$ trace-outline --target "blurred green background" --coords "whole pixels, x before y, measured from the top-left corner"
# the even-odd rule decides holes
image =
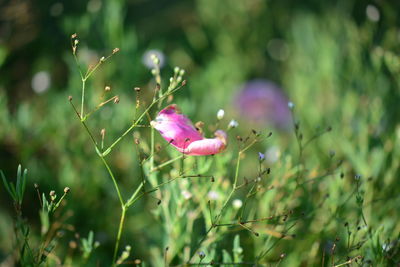
[[[107,173],[98,159],[68,102],[70,94],[78,104],[80,96],[80,78],[71,53],[70,35],[77,32],[79,41],[78,57],[83,65],[93,64],[117,47],[121,50],[95,73],[88,85],[87,100],[89,108],[97,104],[105,86],[111,86],[112,92],[120,96],[120,104],[107,106],[89,122],[99,139],[101,129],[106,127],[108,139],[112,140],[128,127],[133,117],[135,98],[134,86],[142,87],[143,100],[151,97],[154,84],[150,70],[144,63],[146,51],[156,49],[164,55],[162,75],[166,84],[176,65],[185,69],[188,85],[178,92],[174,100],[192,120],[214,123],[218,109],[225,109],[224,126],[232,119],[239,121],[239,127],[231,139],[227,154],[235,150],[235,134],[245,135],[252,129],[273,131],[272,139],[259,145],[251,152],[255,159],[258,151],[264,152],[271,148],[280,156],[277,161],[268,163],[280,184],[292,172],[299,152],[292,129],[275,129],[268,120],[263,124],[250,122],[238,109],[235,96],[245,82],[257,79],[273,81],[295,105],[295,120],[299,120],[306,140],[319,129],[331,126],[333,130],[313,143],[304,154],[310,173],[322,173],[331,162],[330,153],[344,162],[340,170],[344,175],[343,179],[333,178],[319,182],[295,201],[290,193],[291,188],[285,188],[286,194],[265,199],[260,197],[257,210],[283,199],[281,204],[276,204],[276,210],[294,208],[307,210],[317,206],[329,194],[326,205],[300,226],[297,239],[285,241],[273,251],[272,260],[284,252],[287,257],[285,266],[309,266],[321,264],[324,247],[338,236],[346,236],[345,222],[349,222],[355,231],[360,222],[353,192],[355,188],[354,175],[361,175],[364,198],[364,213],[380,243],[394,244],[389,256],[373,250],[373,246],[360,252],[365,258],[375,262],[374,266],[399,264],[398,248],[400,228],[399,204],[400,108],[400,72],[400,3],[393,1],[314,1],[211,0],[183,1],[170,0],[42,1],[3,1],[0,5],[0,168],[9,177],[14,177],[18,163],[29,169],[27,191],[23,212],[36,234],[40,232],[39,203],[32,183],[38,183],[42,192],[53,190],[61,193],[65,186],[72,188],[65,209],[66,223],[70,228],[58,246],[64,256],[76,232],[85,237],[91,229],[100,243],[94,262],[110,262],[119,214],[117,198]],[[146,198],[129,211],[123,242],[133,244],[133,258],[141,258],[152,264],[151,255],[162,255],[164,235],[161,224],[148,209],[158,209],[153,198]],[[124,192],[132,192],[139,182],[138,171],[132,138],[126,138],[110,160]],[[0,186],[0,261],[6,260],[13,245],[13,206],[4,188]],[[253,247],[262,244],[248,240],[244,247],[246,259],[252,260]],[[250,159],[242,165],[241,174],[245,176],[255,167]],[[340,247],[344,261],[347,252],[344,245]],[[164,141],[156,135],[160,144]]]

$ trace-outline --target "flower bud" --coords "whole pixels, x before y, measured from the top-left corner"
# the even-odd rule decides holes
[[[219,120],[223,119],[225,112],[223,109],[219,109],[221,110],[218,110],[217,115],[217,119]]]
[[[203,251],[200,251],[198,254],[200,258],[200,259],[204,259],[206,255]]]
[[[240,199],[237,199],[233,200],[232,204],[235,209],[240,209],[242,207],[243,203]]]
[[[228,128],[235,128],[239,126],[239,123],[235,120],[232,119],[229,123]]]

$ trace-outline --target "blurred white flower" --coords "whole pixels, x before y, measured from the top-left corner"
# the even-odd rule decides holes
[[[239,209],[241,208],[243,204],[242,200],[238,199],[234,199],[236,200],[233,200],[232,204],[235,209]]]
[[[190,199],[192,196],[192,194],[188,191],[187,190],[183,190],[181,193],[186,200]]]
[[[229,123],[228,127],[231,128],[235,128],[239,126],[239,123],[235,120],[232,119]]]
[[[272,146],[268,148],[265,154],[266,158],[266,161],[271,164],[272,164],[279,160],[281,154],[280,150],[278,146]]]
[[[219,120],[223,119],[225,112],[223,109],[219,109],[221,110],[218,110],[217,115],[217,119]]]
[[[373,5],[368,5],[366,8],[366,14],[369,20],[375,22],[379,21],[380,17],[380,13],[378,9]]]
[[[43,93],[48,90],[49,87],[51,82],[50,78],[50,74],[46,71],[39,71],[41,72],[37,72],[33,77],[31,83],[32,88],[35,93],[39,94]]]
[[[99,11],[100,10],[102,6],[102,2],[99,0],[91,0],[89,1],[88,2],[87,7],[87,11],[91,13],[95,13]]]
[[[208,197],[212,200],[216,200],[219,199],[219,193],[215,191],[211,191],[208,193]]]
[[[148,50],[143,54],[142,61],[145,66],[150,69],[152,69],[155,67],[154,60],[154,55],[159,61],[159,65],[161,69],[164,66],[165,62],[165,58],[164,54],[161,51],[154,49],[150,50]]]
[[[63,13],[64,7],[62,3],[58,2],[54,3],[50,8],[50,15],[55,17],[59,16]]]

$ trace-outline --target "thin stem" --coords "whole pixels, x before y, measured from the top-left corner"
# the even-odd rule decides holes
[[[76,55],[76,49],[73,53],[74,59],[76,64],[78,68],[79,73],[82,80],[84,78],[82,72],[79,62]]]
[[[114,96],[109,99],[101,103],[97,106],[91,111],[86,115],[84,116],[83,120],[86,120],[95,112],[108,103],[116,99],[119,96]]]
[[[237,184],[239,172],[240,166],[240,160],[242,153],[245,150],[241,150],[238,154],[236,167],[234,179],[233,187],[227,198],[224,203],[219,214],[216,216],[215,223],[218,223],[220,218],[222,215],[222,214],[226,208],[228,203],[232,197],[237,188]],[[248,148],[247,146],[246,150]]]
[[[184,86],[184,83],[182,83],[182,85],[171,91],[167,93],[166,93],[157,99],[153,101],[139,117],[138,119],[134,121],[132,125],[119,137],[104,151],[111,151],[111,149],[119,143],[128,133],[138,125],[143,118],[150,110],[156,103],[163,99],[172,94]]]
[[[85,94],[85,90],[86,78],[82,78],[82,88],[81,103],[81,109],[80,116],[82,120],[84,117],[84,104]]]
[[[234,179],[233,187],[227,198],[224,203],[219,213],[215,218],[214,222],[210,227],[202,238],[198,243],[196,247],[193,251],[193,255],[189,258],[189,263],[195,254],[195,253],[199,248],[213,228],[215,228],[219,221],[228,203],[236,190],[239,172],[240,166],[240,161],[241,155],[244,150],[240,150],[238,153],[237,161]],[[249,146],[245,148],[246,151],[249,147]]]
[[[149,168],[150,172],[148,173],[151,173],[154,168],[154,162],[155,144],[155,132],[154,127],[151,127],[151,140],[150,144],[151,148],[150,153],[151,153],[150,164]],[[150,174],[150,180],[152,183],[156,183],[156,176],[154,174]]]
[[[81,122],[84,127],[86,131],[90,137],[97,152],[108,172],[113,182],[115,188],[117,192],[119,199],[120,202],[123,207],[124,203],[124,202],[114,175],[111,169],[108,164],[104,158],[99,152],[100,151],[96,141],[94,138],[94,137],[86,124],[82,119]],[[71,100],[70,102],[71,104],[75,111],[76,111],[76,109]],[[78,114],[77,114],[78,116],[80,115]]]
[[[131,130],[135,128],[145,115],[152,107],[156,102],[152,102],[147,108],[145,112],[142,113],[139,117],[128,129],[109,146],[106,150],[107,151],[109,151],[121,141]]]
[[[183,154],[181,154],[181,155],[177,157],[167,161],[157,166],[150,169],[150,172],[153,172],[158,170],[176,161],[180,159],[185,155]]]
[[[124,207],[124,201],[121,194],[119,187],[112,171],[108,164],[104,158],[104,157],[99,155],[99,156],[101,159],[109,174],[112,179],[114,186],[117,192],[118,197],[121,205]]]
[[[123,205],[122,208],[121,216],[119,226],[117,237],[115,245],[114,253],[113,258],[113,266],[115,266],[116,262],[117,255],[119,247],[119,243],[121,238],[123,227],[125,219],[125,216],[127,208]]]
[[[54,206],[53,211],[58,208],[61,203],[67,194],[65,191],[59,200]]]
[[[144,186],[144,182],[142,182],[135,191],[130,198],[126,203],[126,207],[128,207],[132,205],[134,203],[135,203],[138,198],[136,198],[138,194],[143,187]]]

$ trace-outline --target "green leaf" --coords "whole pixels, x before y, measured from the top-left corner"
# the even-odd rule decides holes
[[[223,263],[232,263],[233,261],[231,256],[225,249],[221,252],[223,252]]]
[[[22,202],[21,201],[21,178],[22,174],[21,176],[22,168],[20,164],[19,163],[17,171],[16,188],[16,194],[18,203]]]
[[[39,216],[40,214],[41,227],[41,231],[42,235],[46,234],[48,232],[50,224],[49,215],[47,211],[45,210],[41,210]]]
[[[110,153],[111,152],[111,148],[109,148],[105,150],[101,155],[104,157]]]
[[[94,236],[93,231],[90,231],[88,237],[88,242],[90,245],[90,247],[93,243]]]
[[[234,239],[233,246],[233,251],[234,261],[237,262],[241,262],[242,260],[243,249],[242,248],[240,245],[240,236],[237,234]]]
[[[26,187],[27,173],[28,170],[26,168],[23,173],[23,176],[21,190],[21,202],[22,202],[24,195]]]
[[[15,196],[11,190],[7,181],[5,177],[3,172],[0,169],[0,173],[3,181],[4,186],[9,194],[13,199],[15,202]]]
[[[18,197],[14,184],[10,182],[9,185],[14,197],[13,196],[14,201],[18,201]]]

